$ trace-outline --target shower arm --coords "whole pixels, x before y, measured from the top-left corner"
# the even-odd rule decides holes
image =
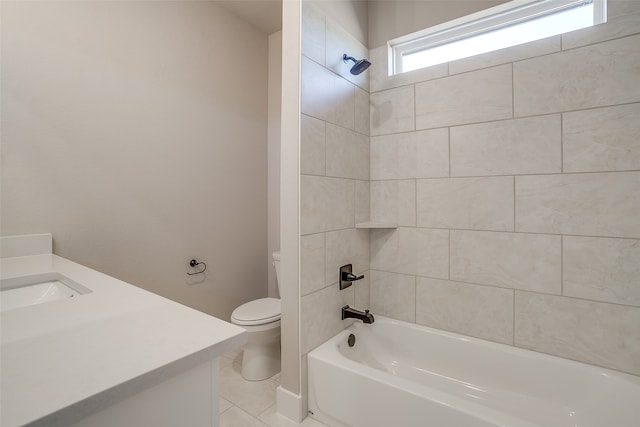
[[[343,54],[343,60],[345,63],[349,60],[354,62],[355,63],[359,62],[353,57],[346,55],[348,54]]]

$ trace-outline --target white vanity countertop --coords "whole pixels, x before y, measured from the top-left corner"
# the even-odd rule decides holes
[[[57,272],[92,290],[92,292],[72,298],[2,312],[0,329],[1,353],[0,425],[4,427],[20,426],[37,421],[36,425],[68,425],[173,376],[221,355],[244,344],[247,337],[244,329],[159,296],[55,255],[47,254],[0,259],[0,274],[3,279],[44,273]]]

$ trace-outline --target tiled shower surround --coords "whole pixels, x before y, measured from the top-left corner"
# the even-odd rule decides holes
[[[350,65],[342,63],[342,55],[346,53],[359,59],[368,55],[368,49],[327,17],[320,10],[305,1],[303,5],[302,72],[302,95],[300,181],[300,246],[301,344],[303,356],[352,322],[340,320],[341,307],[346,304],[367,309],[369,302],[368,286],[369,252],[369,229],[355,229],[355,224],[369,220],[370,139],[369,134],[369,121],[370,107],[368,90],[369,82],[367,72],[356,77],[349,73]],[[338,287],[339,267],[352,262],[354,273],[363,274],[367,277],[342,292]]]
[[[354,48],[347,44],[337,48],[331,43],[347,43],[331,33],[336,31],[353,43],[331,20],[305,2],[303,8],[301,183],[301,314],[302,356],[345,326],[338,316],[344,302],[371,309],[373,313],[640,375],[640,1],[609,1],[609,23],[495,52],[388,78],[385,45],[367,52],[373,64],[368,73],[369,82],[351,80],[331,65],[329,52]],[[357,273],[366,273],[368,281],[346,291],[337,290],[337,268],[352,261]],[[353,224],[366,220],[398,223],[398,229],[356,230]],[[370,127],[361,109],[369,96]]]

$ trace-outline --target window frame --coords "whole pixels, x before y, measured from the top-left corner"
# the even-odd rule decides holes
[[[404,36],[392,40],[387,43],[389,51],[389,68],[388,72],[389,76],[403,73],[402,68],[402,59],[404,54],[425,50],[482,34],[530,20],[553,14],[579,6],[594,3],[594,25],[606,22],[606,0],[514,0],[509,2],[441,24]]]

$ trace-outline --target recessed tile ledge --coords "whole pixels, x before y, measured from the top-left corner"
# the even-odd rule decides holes
[[[398,223],[377,222],[373,222],[369,221],[370,222],[366,222],[356,223],[355,227],[359,229],[395,229],[398,227]]]

